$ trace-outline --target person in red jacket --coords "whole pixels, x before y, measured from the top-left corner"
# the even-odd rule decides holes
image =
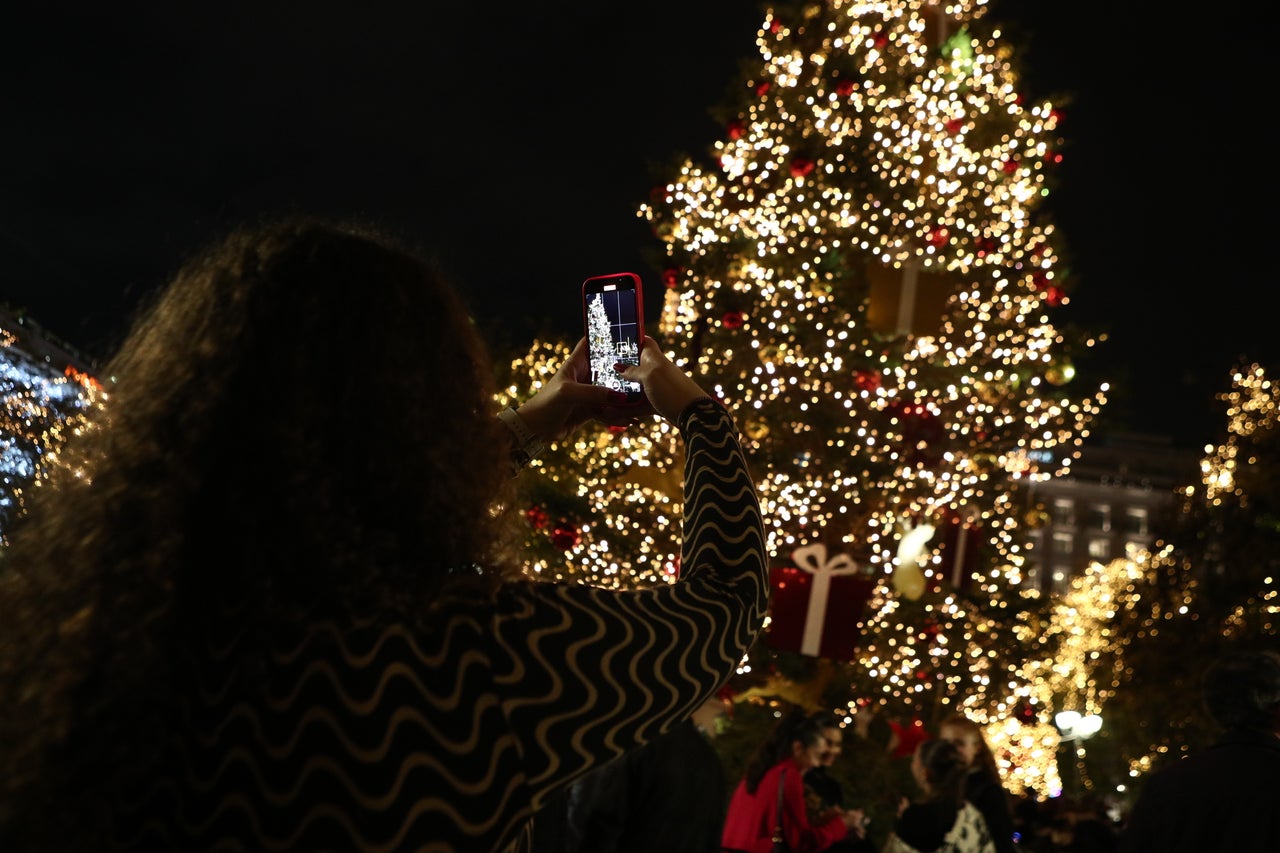
[[[811,820],[807,810],[803,777],[806,771],[819,765],[828,747],[819,721],[798,709],[782,719],[769,738],[754,754],[730,801],[721,842],[724,850],[748,853],[770,853],[778,827],[790,853],[818,853],[844,838],[865,839],[864,814],[860,809],[847,810],[835,807]]]

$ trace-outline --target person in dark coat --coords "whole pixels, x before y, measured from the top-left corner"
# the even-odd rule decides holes
[[[1238,651],[1224,655],[1208,667],[1202,683],[1204,705],[1214,721],[1226,731],[1212,746],[1154,774],[1146,783],[1123,830],[1120,843],[1121,853],[1205,853],[1209,851],[1272,853],[1280,848],[1280,655],[1272,651]]]
[[[980,726],[974,721],[962,714],[955,714],[944,719],[939,726],[939,737],[952,743],[957,749],[966,766],[964,793],[966,797],[982,814],[998,853],[1015,853],[1014,826],[1011,799],[1002,782],[994,756]]]
[[[939,737],[922,741],[913,756],[912,774],[920,791],[918,800],[903,799],[893,829],[883,849],[883,853],[997,853],[983,815],[965,796],[966,766],[955,745]]]
[[[726,703],[718,696],[709,697],[691,716],[662,735],[580,778],[534,819],[533,853],[719,853],[728,788],[723,765],[710,740],[716,736],[717,721],[726,711]]]

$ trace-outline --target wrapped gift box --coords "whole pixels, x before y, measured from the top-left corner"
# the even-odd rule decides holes
[[[770,609],[771,623],[765,634],[765,641],[775,649],[837,660],[852,660],[860,640],[865,610],[876,581],[865,574],[847,556],[839,555],[827,561],[824,546],[817,545],[796,550],[796,567],[773,567],[770,571],[772,601]]]

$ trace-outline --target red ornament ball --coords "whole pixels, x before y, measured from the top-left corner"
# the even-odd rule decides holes
[[[732,330],[736,330],[740,329],[744,326],[746,318],[744,312],[737,310],[732,310],[725,313],[722,317],[722,323],[725,328]]]
[[[740,120],[735,119],[728,124],[727,129],[728,137],[732,140],[736,140],[741,139],[745,132],[745,124]]]
[[[808,158],[798,156],[791,161],[790,168],[790,173],[793,177],[800,178],[804,177],[810,174],[815,167],[815,163]]]
[[[1049,285],[1044,292],[1044,301],[1051,307],[1057,307],[1061,305],[1065,298],[1065,293],[1062,289],[1055,285]]]
[[[669,289],[675,289],[679,283],[681,270],[673,268],[666,268],[662,274],[662,280],[665,287]]]
[[[871,393],[879,389],[882,384],[882,376],[878,371],[868,370],[857,370],[854,376],[855,383],[859,389]]]
[[[768,81],[763,81],[756,86],[754,91],[756,95],[762,97],[770,90],[772,84]]]
[[[856,89],[856,85],[853,81],[843,80],[836,84],[836,91],[837,95],[843,98],[850,97]]]
[[[546,512],[540,507],[534,506],[525,511],[525,515],[527,522],[535,529],[540,530],[544,528],[549,520]]]
[[[550,538],[553,546],[562,551],[567,551],[577,546],[580,541],[580,531],[574,526],[566,522],[561,522],[552,530]]]

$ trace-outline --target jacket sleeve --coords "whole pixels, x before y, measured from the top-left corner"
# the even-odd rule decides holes
[[[763,522],[754,487],[730,414],[722,405],[706,397],[691,404],[677,421],[685,444],[682,568],[680,580],[670,585],[631,591],[608,590],[581,584],[516,583],[502,595],[493,632],[494,687],[523,756],[528,782],[535,800],[548,789],[655,736],[689,714],[729,678],[759,632],[769,603]]]

